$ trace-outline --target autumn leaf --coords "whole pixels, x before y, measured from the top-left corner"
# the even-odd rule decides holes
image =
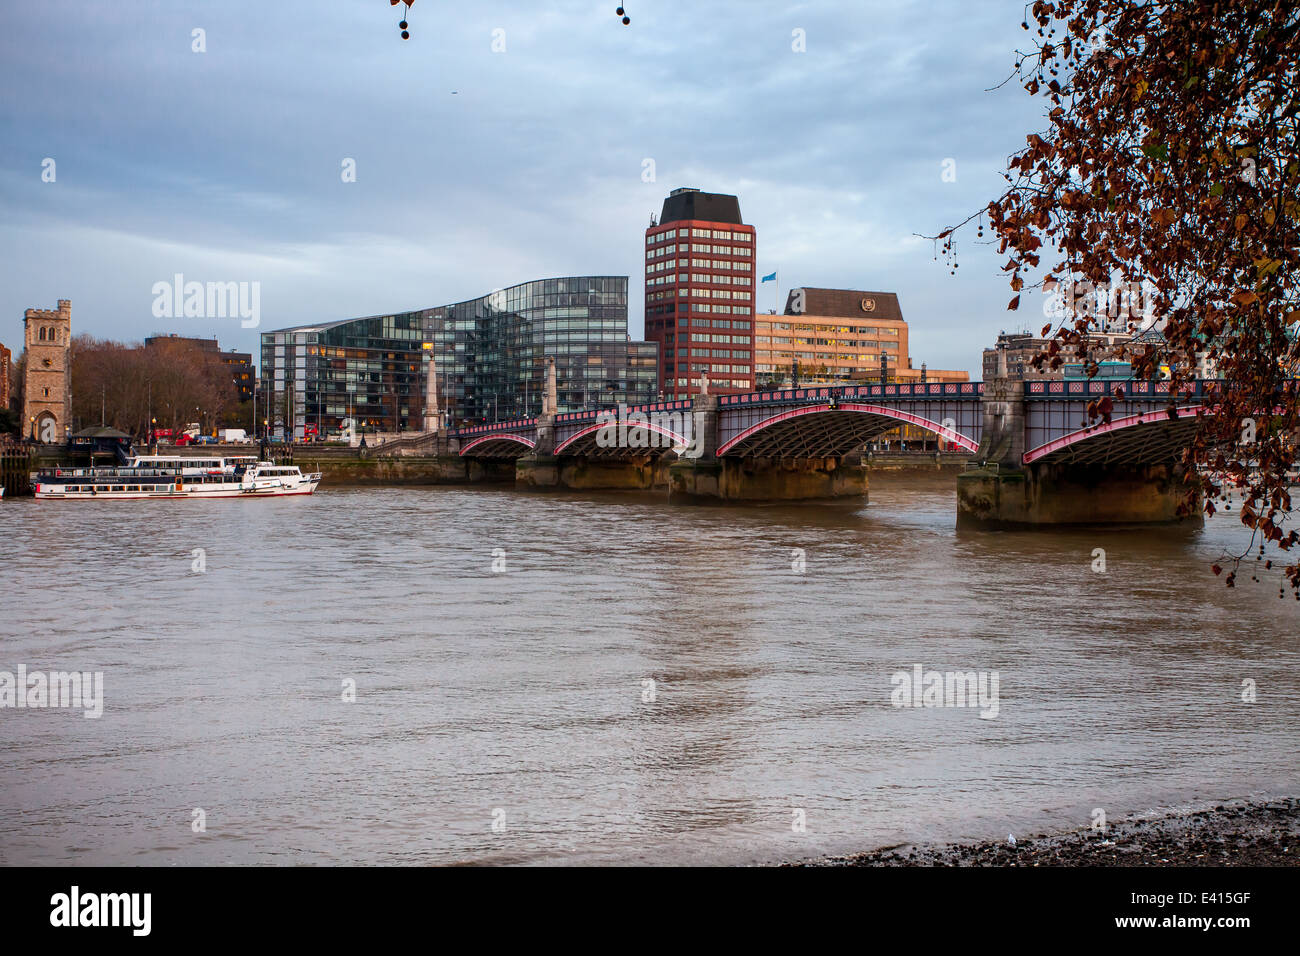
[[[1293,555],[1276,573],[1300,595],[1300,534],[1280,528],[1300,526],[1300,502],[1288,477],[1300,460],[1300,249],[1294,224],[1300,221],[1300,125],[1296,121],[1294,89],[1300,88],[1300,24],[1295,3],[1270,0],[1179,0],[1136,5],[1129,0],[1035,0],[1027,21],[1041,27],[1038,49],[1020,60],[1022,87],[1032,97],[1042,97],[1051,123],[1026,137],[1025,146],[1007,160],[1005,190],[981,209],[1004,257],[1015,309],[1030,268],[1056,280],[1141,290],[1140,307],[1119,318],[1130,333],[1144,330],[1156,316],[1160,333],[1134,344],[1097,338],[1119,325],[1112,310],[1086,310],[1042,329],[1049,341],[1033,364],[1058,372],[1067,363],[1083,361],[1092,376],[1102,347],[1119,350],[1136,382],[1161,379],[1171,400],[1157,420],[1190,420],[1169,454],[1196,475],[1212,471],[1223,479],[1198,483],[1204,503],[1191,488],[1180,512],[1214,514],[1228,499],[1259,541]],[[1108,404],[1089,402],[1093,422],[1133,398],[1133,387],[1112,388]],[[1263,439],[1243,451],[1239,422],[1268,413]],[[1106,31],[1105,49],[1080,59],[1077,52],[1097,28]],[[1234,587],[1236,575],[1215,564],[1214,572]],[[1194,384],[1209,372],[1220,384]],[[1237,561],[1248,547],[1226,551]],[[1190,403],[1202,406],[1194,416],[1184,410]]]

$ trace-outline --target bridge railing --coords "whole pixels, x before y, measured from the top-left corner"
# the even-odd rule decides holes
[[[468,438],[494,433],[509,431],[524,431],[536,428],[536,418],[530,418],[477,426],[456,428],[451,430],[451,434],[457,437]]]
[[[854,399],[912,399],[916,400],[935,399],[961,399],[978,400],[983,393],[984,382],[922,383],[871,384],[762,390],[750,393],[724,394],[719,397],[720,406],[787,404],[793,402],[835,398],[839,400]]]
[[[536,428],[536,418],[454,429],[453,434],[463,438],[507,431],[522,431]],[[641,404],[625,406],[625,413],[647,413],[690,410],[693,404],[691,400],[685,399]],[[595,421],[602,415],[617,413],[619,406],[611,405],[579,412],[563,413],[554,417],[556,425]]]
[[[1126,400],[1155,399],[1170,397],[1170,382],[1164,381],[1110,379],[1093,379],[1089,380],[1041,380],[1023,382],[1024,394],[1027,399],[1044,400],[1074,400],[1115,395],[1120,388]],[[1220,384],[1220,380],[1210,379],[1199,379],[1182,385],[1178,391],[1178,396],[1185,399],[1199,399]]]
[[[637,413],[650,414],[656,412],[681,411],[690,410],[693,406],[692,400],[683,399],[626,406],[626,414]],[[618,412],[618,406],[608,406],[598,409],[557,415],[555,421],[557,425],[569,424],[579,422],[595,421],[602,415]]]

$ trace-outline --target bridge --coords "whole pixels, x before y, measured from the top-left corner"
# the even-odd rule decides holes
[[[825,498],[867,494],[867,478],[861,450],[877,437],[904,424],[924,429],[971,455],[973,467],[958,480],[959,517],[968,522],[1011,525],[1175,520],[1186,493],[1178,463],[1182,449],[1190,444],[1212,382],[1199,381],[1172,395],[1165,381],[1022,381],[1003,374],[988,383],[861,384],[758,391],[559,414],[450,431],[459,457],[487,464],[514,464],[516,482],[527,487],[647,489],[667,485],[671,496],[683,499],[764,500]],[[1089,406],[1104,397],[1112,402],[1109,422],[1089,415]]]

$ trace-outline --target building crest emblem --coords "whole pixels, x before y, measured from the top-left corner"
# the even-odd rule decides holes
[[[861,307],[863,311],[868,312],[874,311],[876,307],[876,303],[874,299],[869,297],[861,299]]]

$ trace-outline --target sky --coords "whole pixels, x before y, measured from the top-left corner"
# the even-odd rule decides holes
[[[798,285],[896,292],[908,321],[913,365],[981,373],[980,352],[1003,330],[1036,330],[1043,324],[1040,296],[1029,296],[1016,313],[996,249],[962,232],[955,276],[927,238],[986,205],[1002,191],[1007,158],[1045,124],[1043,103],[1005,80],[1028,36],[1021,28],[1024,0],[924,0],[729,3],[718,0],[627,0],[628,26],[615,15],[616,0],[414,0],[405,42],[397,25],[407,7],[378,0],[63,0],[59,3],[5,3],[0,18],[0,342],[20,351],[23,311],[71,299],[74,332],[133,342],[158,331],[217,338],[223,348],[256,349],[259,332],[295,325],[438,306],[532,279],[570,275],[628,275],[630,333],[643,334],[643,232],[671,189],[683,186],[738,195],[743,218],[757,229],[757,274],[780,274],[756,289],[756,306],[766,311]],[[179,274],[187,281],[259,283],[260,311],[255,329],[236,317],[156,317],[154,286]]]

